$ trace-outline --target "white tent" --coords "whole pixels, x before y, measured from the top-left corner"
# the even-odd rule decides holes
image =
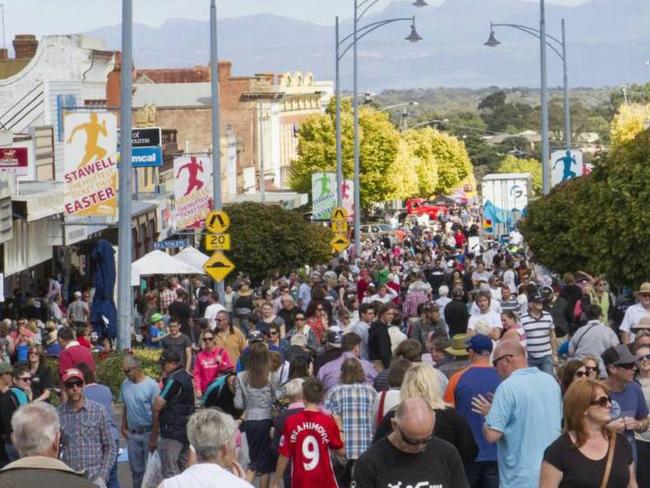
[[[179,252],[179,253],[173,256],[175,260],[176,259],[197,269],[203,269],[203,265],[208,261],[209,257],[190,245]]]
[[[159,250],[154,250],[132,263],[131,274],[131,286],[139,286],[140,276],[165,275],[177,275],[200,274],[205,274],[203,270],[194,267],[170,256]]]

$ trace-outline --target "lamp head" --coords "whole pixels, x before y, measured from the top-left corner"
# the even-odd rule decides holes
[[[495,36],[495,31],[491,30],[489,39],[484,43],[485,46],[492,47],[496,47],[501,44],[500,41],[497,40]]]
[[[411,32],[405,39],[412,43],[414,43],[422,40],[423,39],[417,32],[414,21],[411,27]]]
[[[412,6],[415,6],[416,8],[420,8],[428,6],[428,4],[426,1],[422,0],[415,0],[412,4]]]

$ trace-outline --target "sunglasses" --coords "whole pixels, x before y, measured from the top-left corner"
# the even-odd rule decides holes
[[[598,370],[598,368],[596,367],[585,366],[586,373],[588,374],[592,372],[594,372]]]
[[[204,337],[203,340],[206,341],[214,341],[214,337]]]
[[[496,368],[499,362],[504,359],[508,357],[513,357],[513,355],[511,354],[506,354],[494,359],[492,362],[493,367],[495,367]]]
[[[637,359],[640,361],[650,361],[650,354],[646,354],[646,355],[641,356]]]
[[[635,363],[629,363],[627,364],[621,364],[615,366],[628,370],[631,370],[637,367]]]
[[[32,381],[32,377],[19,377],[18,379],[26,382],[30,382]]]
[[[575,375],[575,377],[580,378],[581,378],[585,377],[588,373],[585,371],[576,371]]]
[[[72,382],[68,382],[64,383],[65,387],[69,389],[78,388],[82,388],[83,386],[83,382],[77,381],[70,381]]]
[[[318,311],[324,311],[324,308],[320,307],[320,308],[315,309]]]
[[[273,336],[279,335],[278,334],[278,332],[276,331],[270,331],[270,335]]]
[[[418,446],[429,443],[435,435],[433,433],[427,437],[422,439],[414,439],[407,436],[404,433],[397,425],[395,429],[399,432],[402,439],[406,444],[413,446]]]
[[[295,317],[294,320],[294,322],[301,321],[301,322],[306,320],[305,319],[304,317]]]
[[[590,402],[590,405],[597,405],[604,408],[610,405],[611,405],[612,401],[611,396],[607,395],[609,396],[603,396],[597,399]]]
[[[124,374],[129,374],[132,370],[133,372],[133,368],[127,368],[122,370]]]

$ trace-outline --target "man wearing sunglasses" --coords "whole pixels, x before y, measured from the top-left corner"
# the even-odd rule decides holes
[[[447,488],[469,488],[458,451],[448,443],[437,439],[433,434],[435,414],[423,398],[411,398],[401,403],[397,408],[395,416],[392,420],[393,432],[373,445],[360,457],[355,466],[353,477],[356,488],[424,486],[439,486]]]
[[[610,430],[624,434],[632,447],[634,461],[637,462],[637,454],[634,433],[642,433],[648,430],[649,423],[648,416],[649,412],[640,386],[634,380],[637,357],[630,352],[627,345],[618,345],[609,348],[603,352],[602,357],[608,376],[605,382],[610,389],[612,400],[611,416],[613,420],[607,425]]]
[[[497,460],[499,471],[499,487],[504,488],[517,488],[538,486],[541,464],[545,450],[561,433],[562,399],[559,385],[552,375],[542,372],[536,367],[529,367],[525,349],[518,340],[505,340],[500,342],[494,351],[492,363],[503,380],[496,390],[492,401],[482,395],[477,395],[472,401],[473,411],[486,417],[482,432],[489,443],[497,443]]]
[[[102,405],[87,399],[84,395],[84,378],[82,372],[74,367],[65,371],[62,377],[62,384],[66,392],[67,402],[58,408],[61,426],[61,460],[76,471],[85,471],[92,482],[100,488],[105,488],[112,467],[117,455],[117,446],[110,433],[108,417]]]

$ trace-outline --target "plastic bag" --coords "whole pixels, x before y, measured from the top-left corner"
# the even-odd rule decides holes
[[[143,478],[142,484],[142,488],[157,488],[162,481],[161,464],[159,455],[157,450],[148,455],[146,467]]]

